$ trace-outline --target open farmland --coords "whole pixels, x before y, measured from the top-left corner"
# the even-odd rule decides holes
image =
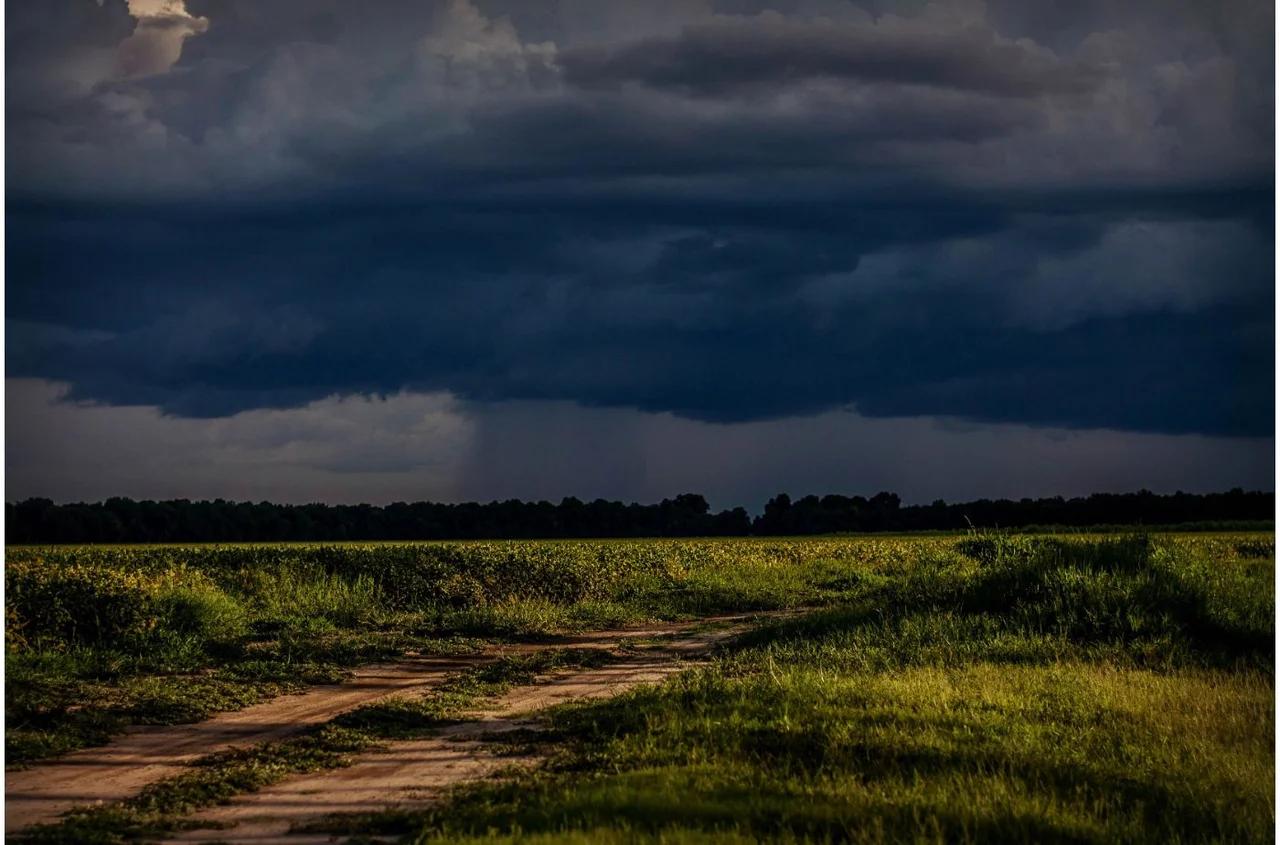
[[[346,678],[360,665],[412,656],[460,660],[517,643],[527,650],[450,674],[434,691],[358,709],[310,726],[297,739],[256,745],[127,799],[30,832],[37,841],[109,841],[166,836],[193,810],[309,772],[340,768],[386,740],[423,741],[485,701],[542,681],[548,672],[590,671],[603,657],[532,647],[557,635],[747,613],[803,611],[759,620],[697,667],[609,699],[564,704],[540,715],[540,731],[520,734],[533,763],[506,780],[461,786],[427,806],[320,820],[300,827],[451,842],[1054,841],[1064,842],[1271,841],[1274,818],[1274,539],[1258,534],[1104,538],[985,536],[326,545],[10,548],[6,555],[6,748],[11,768],[106,742],[132,725],[186,723]]]

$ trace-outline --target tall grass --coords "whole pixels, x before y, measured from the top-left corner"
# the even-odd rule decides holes
[[[338,627],[354,628],[374,621],[387,612],[380,585],[367,573],[359,573],[350,578],[320,570],[307,570],[291,568],[280,568],[272,572],[252,573],[252,584],[246,591],[246,598],[253,606],[256,617],[268,625],[292,619],[319,619]]]

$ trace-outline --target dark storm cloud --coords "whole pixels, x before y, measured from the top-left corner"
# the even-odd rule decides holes
[[[65,0],[47,0],[47,2],[18,2],[6,4],[6,45],[10,61],[15,61],[19,68],[41,55],[64,56],[76,48],[111,48],[133,33],[136,23],[123,0],[105,0],[101,3],[69,2]]]
[[[299,407],[335,394],[447,391],[467,401],[543,400],[674,413],[701,421],[742,422],[856,407],[865,414],[957,416],[982,421],[1252,436],[1272,430],[1272,152],[1258,118],[1243,119],[1230,92],[1249,90],[1258,67],[1211,36],[1202,61],[1173,61],[1134,37],[1087,29],[1051,49],[1043,20],[1029,16],[1007,31],[958,5],[874,18],[846,3],[847,20],[748,15],[726,21],[690,2],[655,18],[652,4],[603,4],[545,27],[557,44],[532,44],[514,27],[459,0],[370,15],[351,5],[190,1],[183,14],[149,18],[84,47],[109,53],[76,68],[79,89],[32,86],[11,119],[8,282],[9,375],[68,382],[70,399],[160,407],[173,415],[214,418],[250,409]],[[112,38],[134,46],[110,55]]]
[[[50,0],[46,2],[14,2],[5,5],[6,93],[6,112],[10,123],[26,121],[57,123],[66,117],[55,105],[55,101],[82,90],[87,77],[92,81],[94,65],[112,65],[114,48],[133,33],[136,23],[123,0],[108,0],[102,4],[77,2],[70,0]]]
[[[590,96],[472,112],[466,136],[448,137],[429,147],[433,159],[480,180],[546,178],[584,179],[628,175],[766,174],[773,169],[830,170],[841,168],[863,175],[885,151],[879,146],[896,142],[973,143],[1002,136],[1035,122],[1039,116],[1025,107],[977,97],[947,98],[925,92],[899,91],[867,95],[855,105],[840,97],[813,96],[791,113],[760,113],[744,109],[709,115],[694,106],[641,97]],[[424,170],[420,148],[414,147],[411,161],[392,159],[401,174]],[[350,165],[337,150],[326,163],[344,170]],[[303,154],[321,149],[321,143],[304,139],[298,143]],[[364,173],[375,167],[376,151],[369,149]]]
[[[1251,309],[1268,298],[1268,258],[1247,221],[1225,220],[1253,251],[1233,286],[1218,285],[1196,313],[1177,313],[1179,302],[1126,303],[1053,330],[1018,321],[1010,299],[1036,259],[1090,254],[1107,230],[1106,216],[1074,218],[1082,233],[1055,243],[1042,238],[1067,227],[1022,218],[995,203],[945,206],[936,198],[924,203],[771,210],[711,204],[694,209],[638,204],[628,212],[552,203],[541,215],[432,208],[273,211],[101,214],[10,209],[15,264],[53,283],[10,289],[10,319],[97,332],[74,343],[62,336],[10,351],[11,373],[72,382],[74,398],[159,406],[174,414],[215,417],[255,407],[289,407],[337,393],[448,389],[467,399],[574,400],[587,405],[628,406],[715,421],[738,421],[817,412],[850,404],[874,415],[947,414],[975,419],[1160,431],[1258,435],[1272,425],[1268,324]],[[863,255],[948,239],[1024,238],[1037,245],[1006,269],[981,259],[925,280],[909,265],[884,279],[869,274]],[[107,308],[92,304],[104,277],[114,280]],[[174,277],[210,279],[211,287],[173,283]]]
[[[570,84],[588,88],[606,88],[629,82],[703,95],[718,95],[737,90],[791,83],[816,78],[926,85],[1014,97],[1030,97],[1050,93],[1083,93],[1094,87],[1102,77],[1100,69],[1046,59],[1015,43],[998,41],[992,32],[972,29],[954,33],[893,32],[874,27],[790,22],[768,19],[746,23],[710,24],[686,27],[678,36],[642,39],[621,45],[578,47],[561,53],[558,60]]]

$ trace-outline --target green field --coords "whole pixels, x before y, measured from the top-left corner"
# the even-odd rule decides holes
[[[187,722],[308,684],[337,680],[349,667],[403,652],[443,653],[559,632],[737,611],[806,608],[810,613],[760,628],[726,650],[711,666],[603,703],[567,705],[552,712],[552,763],[510,781],[469,787],[429,814],[368,818],[367,828],[434,842],[1269,842],[1274,840],[1274,538],[1268,534],[1094,537],[951,536],[796,539],[11,549],[6,550],[6,743],[9,765],[19,765],[106,740],[129,724]]]

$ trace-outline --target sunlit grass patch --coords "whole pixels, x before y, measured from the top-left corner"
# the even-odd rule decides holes
[[[639,689],[608,702],[564,706],[552,713],[553,732],[569,743],[556,764],[504,786],[482,785],[459,791],[450,805],[420,816],[420,842],[667,841],[944,842],[1270,842],[1274,824],[1274,565],[1222,543],[1178,543],[1135,536],[1108,540],[980,537],[861,569],[827,574],[825,583],[843,596],[839,607],[767,625],[710,668],[693,670],[658,688]]]
[[[691,841],[783,836],[808,841],[1086,841],[1268,841],[1272,823],[1273,688],[1263,677],[1204,671],[1176,676],[1074,663],[1042,667],[979,664],[962,668],[918,667],[893,674],[846,674],[816,665],[787,667],[746,677],[726,677],[718,671],[693,672],[661,689],[641,690],[604,704],[566,708],[554,720],[555,728],[582,743],[557,774],[533,775],[512,785],[464,791],[451,807],[429,818],[425,841],[463,842],[490,829],[510,831],[505,841],[522,841],[531,833],[584,836],[620,825],[634,834]]]

